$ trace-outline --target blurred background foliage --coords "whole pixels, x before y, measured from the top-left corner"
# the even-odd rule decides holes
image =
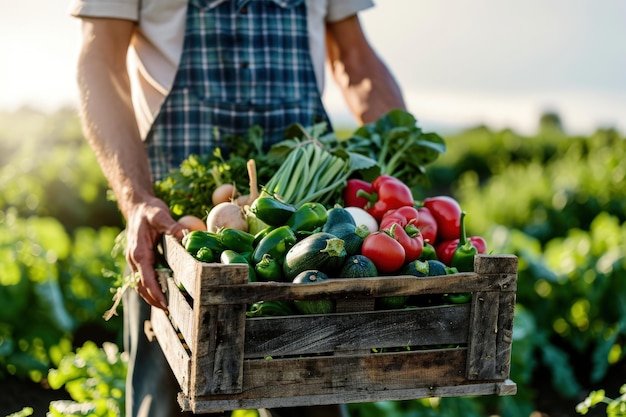
[[[442,193],[456,197],[468,214],[466,220],[470,234],[484,235],[493,253],[514,253],[520,259],[511,377],[518,385],[518,395],[507,397],[449,398],[348,405],[353,417],[464,416],[529,416],[535,411],[566,416],[575,414],[574,408],[591,390],[605,388],[607,396],[616,397],[626,375],[626,142],[624,136],[611,129],[599,129],[587,137],[567,135],[556,113],[542,115],[535,134],[527,137],[510,130],[494,131],[484,125],[455,134],[443,135],[448,151],[428,168],[429,187],[413,189],[417,199]],[[63,109],[51,114],[25,109],[0,115],[0,354],[0,383],[27,381],[41,389],[62,391],[74,401],[50,404],[51,415],[110,415],[111,401],[121,405],[126,358],[121,351],[121,318],[101,319],[112,303],[111,285],[119,279],[124,260],[117,243],[123,224],[114,203],[107,198],[107,185],[82,135],[74,109]]]

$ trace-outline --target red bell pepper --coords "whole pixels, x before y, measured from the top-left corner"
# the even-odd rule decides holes
[[[423,206],[429,209],[429,210],[437,222],[437,242],[449,241],[459,237],[460,229],[460,222],[461,208],[459,203],[451,197],[442,195],[442,196],[429,197],[423,200]]]
[[[459,238],[439,243],[436,247],[437,256],[440,261],[449,266],[457,268],[459,272],[468,272],[473,271],[473,261],[476,254],[486,253],[487,248],[486,241],[481,236],[475,236],[467,237],[465,229],[464,218],[466,213],[463,211],[460,216],[461,230]]]
[[[433,215],[428,208],[424,207],[420,207],[417,211],[418,211],[418,219],[416,225],[419,229],[422,234],[423,238],[426,243],[434,244],[436,240],[437,232],[438,229],[437,222]]]
[[[343,198],[345,207],[355,207],[364,208],[368,204],[368,200],[366,198],[357,196],[357,192],[360,190],[364,190],[366,192],[370,194],[373,192],[372,186],[370,183],[360,179],[349,179],[342,193]]]
[[[404,206],[386,213],[383,217],[379,226],[381,230],[388,230],[390,235],[401,244],[405,252],[405,263],[418,259],[422,253],[424,246],[424,240],[420,231],[416,224],[418,217],[418,210],[411,206]]]
[[[372,188],[372,192],[367,192],[364,190],[357,191],[357,196],[366,198],[368,202],[364,207],[376,220],[380,222],[384,214],[391,210],[406,206],[414,206],[414,200],[410,188],[401,181],[394,177],[389,175],[379,175],[371,184]]]

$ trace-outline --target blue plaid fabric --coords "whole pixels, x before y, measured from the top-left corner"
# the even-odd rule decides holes
[[[155,121],[147,140],[152,172],[155,180],[161,179],[170,169],[178,167],[183,159],[192,154],[209,154],[218,146],[228,153],[220,139],[227,135],[245,135],[250,126],[259,125],[264,129],[264,148],[283,139],[285,128],[296,122],[306,126],[322,121],[329,122],[319,94],[308,45],[306,2],[302,0],[189,0],[183,53],[172,89]]]

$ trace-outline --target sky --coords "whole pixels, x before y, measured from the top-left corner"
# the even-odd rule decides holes
[[[587,134],[600,127],[613,127],[626,133],[626,0],[376,0],[376,7],[361,13],[361,20],[368,38],[400,84],[409,110],[426,130],[461,128],[484,124],[496,129],[507,128],[530,134],[536,130],[540,115],[545,111],[558,112],[568,133]],[[0,110],[14,110],[25,104],[51,112],[62,105],[76,105],[75,65],[79,44],[79,22],[67,15],[69,0],[29,0],[4,2],[0,16]],[[327,89],[324,98],[328,111],[335,124],[355,125],[337,89],[328,75]]]

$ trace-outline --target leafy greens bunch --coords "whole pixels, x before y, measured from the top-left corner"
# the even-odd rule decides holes
[[[422,131],[413,115],[403,110],[392,110],[374,122],[360,127],[348,138],[340,141],[327,136],[321,139],[327,139],[327,146],[342,149],[349,154],[360,154],[376,161],[376,166],[361,172],[362,177],[366,180],[371,180],[380,174],[387,174],[397,178],[411,187],[417,185],[428,185],[425,166],[432,163],[447,150],[442,137],[435,133],[427,133]]]
[[[246,136],[229,136],[224,138],[225,148],[232,150],[227,155],[218,147],[211,155],[191,155],[181,163],[180,167],[171,170],[165,178],[155,183],[155,195],[167,203],[174,218],[179,218],[185,215],[194,215],[200,218],[205,217],[207,212],[213,207],[212,192],[220,185],[226,183],[234,184],[241,194],[249,194],[249,181],[247,163],[248,159],[255,159],[257,167],[257,178],[259,182],[264,182],[271,176],[283,160],[263,151],[263,130],[258,126],[252,126]]]

